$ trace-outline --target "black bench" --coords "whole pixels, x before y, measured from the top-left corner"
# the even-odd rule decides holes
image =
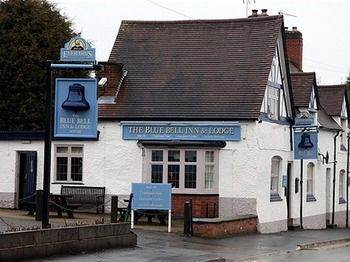
[[[105,209],[104,202],[105,204],[105,187],[99,187],[67,186],[61,186],[61,195],[70,196],[67,199],[67,206],[79,205],[78,204],[82,206],[82,210],[86,211],[90,211],[92,209],[96,210],[96,213],[104,213]]]

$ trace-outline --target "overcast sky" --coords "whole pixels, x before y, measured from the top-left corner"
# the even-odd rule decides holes
[[[238,18],[246,16],[246,9],[243,0],[49,0],[56,4],[68,18],[72,20],[75,30],[82,33],[83,37],[90,41],[96,49],[98,61],[103,61],[107,60],[119,28],[121,20],[169,20]],[[285,16],[285,26],[291,27],[296,25],[303,34],[304,42],[304,71],[315,71],[319,82],[323,84],[335,84],[344,82],[350,70],[350,0],[255,0],[250,0],[251,4],[248,9],[256,9],[267,8],[270,15],[276,14],[280,11],[294,16]]]

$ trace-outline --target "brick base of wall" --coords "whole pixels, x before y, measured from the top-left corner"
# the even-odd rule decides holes
[[[237,234],[257,232],[257,216],[253,216],[247,215],[249,216],[242,216],[230,219],[220,220],[220,218],[208,219],[200,219],[194,220],[193,225],[194,236],[211,238],[215,238],[229,236]]]
[[[192,200],[193,210],[193,217],[204,218],[209,217],[217,217],[219,216],[218,212],[219,208],[219,194],[213,195],[206,195],[184,194],[172,194],[172,209],[175,217],[183,217],[184,209],[184,205],[186,201]]]

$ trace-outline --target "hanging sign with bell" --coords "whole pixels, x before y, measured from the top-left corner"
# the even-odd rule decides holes
[[[67,78],[56,78],[55,101],[55,114],[54,137],[57,138],[97,138],[97,80],[90,78],[77,79]]]
[[[317,159],[317,152],[318,140],[317,131],[307,131],[301,132],[303,131],[297,132],[295,130],[294,135],[294,159]]]

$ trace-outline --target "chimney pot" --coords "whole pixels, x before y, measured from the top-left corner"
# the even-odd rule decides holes
[[[293,26],[292,29],[292,31],[297,31],[297,27],[295,26]]]
[[[264,16],[268,16],[267,11],[269,10],[267,9],[261,9],[261,15]]]
[[[258,10],[256,9],[252,9],[252,15],[250,16],[254,17],[258,16]]]

